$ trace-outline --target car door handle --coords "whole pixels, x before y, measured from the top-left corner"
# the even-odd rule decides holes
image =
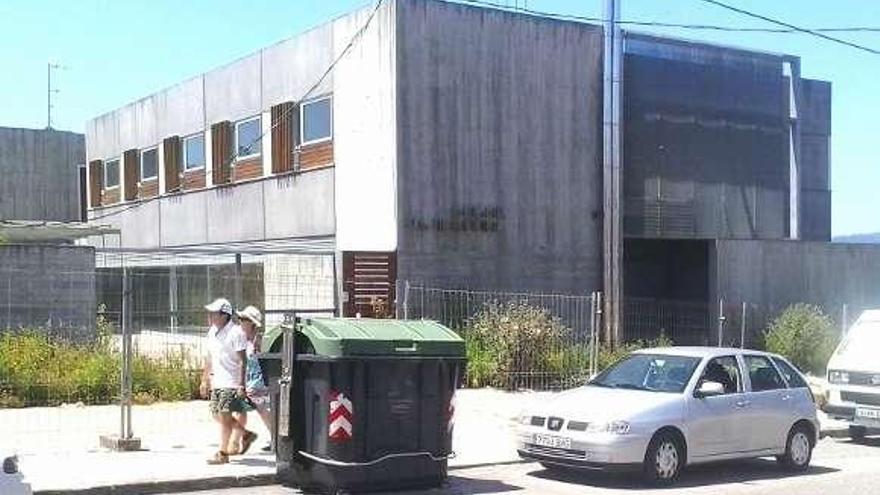
[[[751,405],[751,401],[745,400],[740,400],[735,403],[736,408],[743,408],[747,407]]]

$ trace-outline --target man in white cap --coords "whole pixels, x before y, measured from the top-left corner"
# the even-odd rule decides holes
[[[200,391],[205,396],[210,388],[210,410],[220,426],[220,437],[219,450],[208,461],[209,465],[225,464],[229,462],[229,453],[227,449],[232,432],[238,429],[241,439],[241,453],[245,453],[256,438],[256,434],[247,430],[233,417],[233,413],[243,412],[243,401],[246,396],[245,385],[247,337],[242,328],[233,321],[234,309],[228,300],[221,298],[204,307],[209,313],[210,328],[207,335],[209,355],[204,369]]]

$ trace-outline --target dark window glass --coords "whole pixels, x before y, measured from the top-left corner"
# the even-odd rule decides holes
[[[249,120],[240,122],[236,124],[236,154],[237,158],[249,157],[250,156],[259,155],[261,151],[261,123],[260,118],[255,118]]]
[[[332,137],[332,104],[330,98],[307,103],[302,106],[302,142],[305,143],[329,139]]]
[[[110,160],[105,162],[104,171],[104,187],[109,188],[114,187],[119,185],[119,159],[115,160]]]
[[[725,356],[713,359],[707,364],[698,383],[697,388],[705,382],[716,382],[722,384],[724,388],[725,394],[731,394],[743,391],[741,371],[737,359],[732,356]]]
[[[185,139],[184,144],[184,166],[185,170],[189,170],[201,168],[205,166],[205,147],[204,136],[200,134]]]
[[[141,165],[140,169],[141,173],[141,180],[149,180],[157,177],[158,171],[158,150],[155,148],[141,152]]]
[[[745,356],[745,363],[748,370],[751,382],[752,392],[758,392],[772,390],[782,389],[786,388],[785,382],[767,358],[763,356]]]
[[[808,385],[800,374],[792,365],[781,359],[773,358],[773,361],[782,374],[790,388],[808,388]]]

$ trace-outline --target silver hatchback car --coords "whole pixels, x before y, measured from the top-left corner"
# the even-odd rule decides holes
[[[559,467],[592,469],[637,468],[653,484],[671,484],[685,465],[732,459],[775,456],[782,466],[795,470],[806,470],[820,431],[814,400],[805,380],[795,367],[778,355],[749,350],[701,347],[673,347],[641,350],[631,354],[595,377],[587,385],[560,393],[552,399],[525,410],[518,420],[518,450],[520,457],[541,462],[548,469]]]

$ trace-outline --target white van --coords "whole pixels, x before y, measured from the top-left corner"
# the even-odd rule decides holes
[[[880,310],[869,310],[863,312],[840,343],[830,359],[827,367],[828,389],[828,400],[823,409],[831,418],[847,421],[850,425],[850,436],[856,440],[873,431],[880,432]]]

